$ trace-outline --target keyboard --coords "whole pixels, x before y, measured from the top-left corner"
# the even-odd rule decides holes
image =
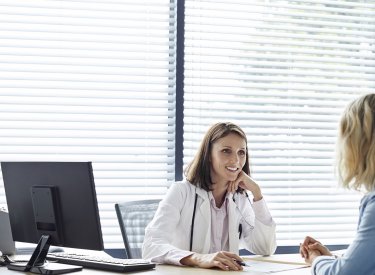
[[[141,259],[125,259],[113,258],[109,256],[97,256],[77,253],[68,253],[62,252],[60,253],[48,253],[47,260],[51,262],[56,262],[64,264],[75,265],[81,266],[85,268],[90,268],[94,269],[111,271],[120,272],[126,272],[139,271],[151,269],[155,268],[155,264],[151,263],[148,261]]]

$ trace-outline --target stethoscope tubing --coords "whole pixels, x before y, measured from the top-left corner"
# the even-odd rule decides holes
[[[191,225],[190,240],[190,247],[189,251],[192,251],[193,239],[193,234],[195,218],[198,195],[196,191],[195,193],[195,197],[194,206],[193,212]],[[241,238],[242,232],[242,225],[240,222],[239,227],[239,238]],[[248,195],[245,191],[246,196],[250,203],[250,200]],[[233,194],[233,200],[235,204],[236,202]],[[240,211],[237,205],[236,203],[236,208]],[[241,212],[241,216],[243,217],[243,215]]]

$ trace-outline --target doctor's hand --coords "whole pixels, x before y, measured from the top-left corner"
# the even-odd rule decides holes
[[[237,271],[243,270],[242,266],[235,261],[244,261],[239,256],[233,253],[224,251],[219,252],[210,254],[201,254],[195,253],[182,259],[181,259],[180,263],[184,265],[190,266],[194,266],[202,268],[208,268],[217,267],[221,269],[226,271],[230,270]]]
[[[259,186],[252,178],[243,171],[241,171],[238,176],[236,180],[229,183],[228,186],[227,191],[233,193],[237,190],[238,187],[251,192],[253,196],[253,202],[258,201],[262,199],[263,198],[260,187]]]

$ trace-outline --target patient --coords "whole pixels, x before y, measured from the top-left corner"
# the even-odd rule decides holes
[[[375,274],[375,161],[375,94],[369,94],[356,100],[349,105],[342,116],[339,132],[338,147],[338,161],[337,165],[341,183],[343,187],[367,193],[362,199],[359,210],[359,219],[356,237],[343,257],[337,258],[333,257],[330,251],[318,241],[311,237],[306,237],[300,248],[300,252],[302,256],[308,264],[312,265],[312,274],[319,275],[332,275],[336,274],[345,275],[366,275]]]

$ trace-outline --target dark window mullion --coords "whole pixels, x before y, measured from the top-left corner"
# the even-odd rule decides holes
[[[175,180],[179,181],[183,179],[183,145],[184,123],[184,41],[185,31],[184,27],[185,23],[185,0],[177,0],[177,22],[176,51],[176,105],[175,138]]]

